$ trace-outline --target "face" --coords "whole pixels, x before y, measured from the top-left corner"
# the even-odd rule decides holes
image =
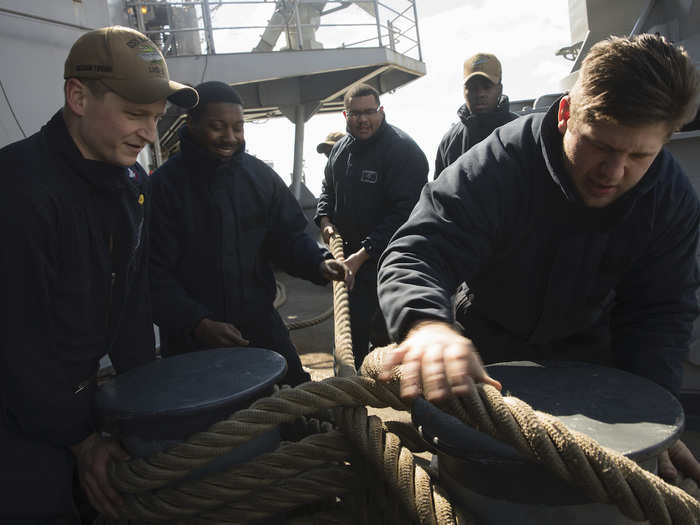
[[[130,166],[134,164],[140,151],[155,140],[157,123],[164,113],[166,101],[162,100],[151,104],[138,104],[130,102],[113,92],[104,93],[101,97],[94,96],[87,87],[75,79],[69,79],[66,90],[66,103],[72,112],[78,116],[75,131],[72,135],[80,151],[85,158],[120,166]]]
[[[365,140],[370,138],[376,133],[383,121],[384,115],[383,108],[377,105],[377,101],[373,95],[366,95],[368,96],[354,97],[349,100],[349,104],[343,113],[346,119],[347,124],[347,128],[351,135],[360,140]]]
[[[481,75],[477,75],[470,78],[464,85],[464,95],[467,107],[472,114],[482,113],[495,111],[498,105],[502,92],[502,83],[495,84],[485,77]]]
[[[197,120],[188,119],[188,126],[194,140],[215,157],[222,160],[228,159],[244,145],[244,118],[243,107],[239,104],[224,102],[211,102],[204,107]]]
[[[570,175],[582,199],[587,206],[601,208],[609,205],[638,184],[663,146],[668,136],[669,127],[662,123],[632,127],[605,121],[590,123],[576,121],[569,114],[569,100],[566,96],[560,103],[558,121],[558,127],[563,137],[565,161]]]

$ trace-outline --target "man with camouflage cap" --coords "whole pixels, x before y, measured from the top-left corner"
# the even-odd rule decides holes
[[[6,245],[0,256],[0,332],[4,335],[0,348],[0,521],[4,523],[80,523],[74,504],[72,481],[76,467],[83,488],[95,509],[116,517],[120,499],[107,480],[106,467],[110,459],[126,455],[116,442],[98,436],[92,412],[98,362],[107,353],[119,373],[155,358],[148,280],[148,226],[150,203],[145,183],[146,174],[136,161],[142,148],[156,139],[156,124],[164,112],[166,99],[185,108],[197,105],[197,91],[170,80],[166,64],[157,46],[137,31],[122,27],[110,27],[88,32],[75,42],[65,63],[64,105],[37,134],[0,150],[7,183],[0,195],[0,235]]]

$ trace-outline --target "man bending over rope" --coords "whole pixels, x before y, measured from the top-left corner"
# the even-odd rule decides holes
[[[586,58],[575,86],[544,114],[531,115],[506,124],[443,171],[439,179],[426,186],[409,220],[399,229],[383,255],[378,276],[380,303],[392,336],[401,344],[384,362],[386,376],[393,366],[402,364],[402,396],[424,395],[429,401],[466,393],[475,380],[501,387],[484,369],[481,362],[552,358],[607,363],[648,378],[677,394],[680,387],[682,361],[688,350],[692,324],[698,312],[695,292],[699,282],[696,254],[700,208],[692,186],[673,157],[663,147],[673,132],[695,116],[700,79],[686,52],[658,36],[642,35],[632,38],[612,38],[594,46]],[[673,479],[677,467],[700,482],[700,465],[680,441],[661,460],[661,475]],[[467,282],[471,294],[458,308],[462,332],[453,328],[451,296],[459,282]]]

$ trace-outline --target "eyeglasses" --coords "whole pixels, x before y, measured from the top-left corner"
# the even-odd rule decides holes
[[[346,114],[348,118],[354,119],[358,119],[363,116],[369,118],[378,113],[382,108],[382,106],[372,109],[357,111],[347,111]]]

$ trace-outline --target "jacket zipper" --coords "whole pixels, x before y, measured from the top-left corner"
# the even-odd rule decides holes
[[[113,270],[111,273],[110,284],[108,294],[108,302],[107,306],[106,315],[107,330],[109,330],[111,318],[112,301],[113,297],[113,291],[116,278],[116,274]],[[109,240],[109,244],[110,266],[113,259],[113,236],[110,232]]]

